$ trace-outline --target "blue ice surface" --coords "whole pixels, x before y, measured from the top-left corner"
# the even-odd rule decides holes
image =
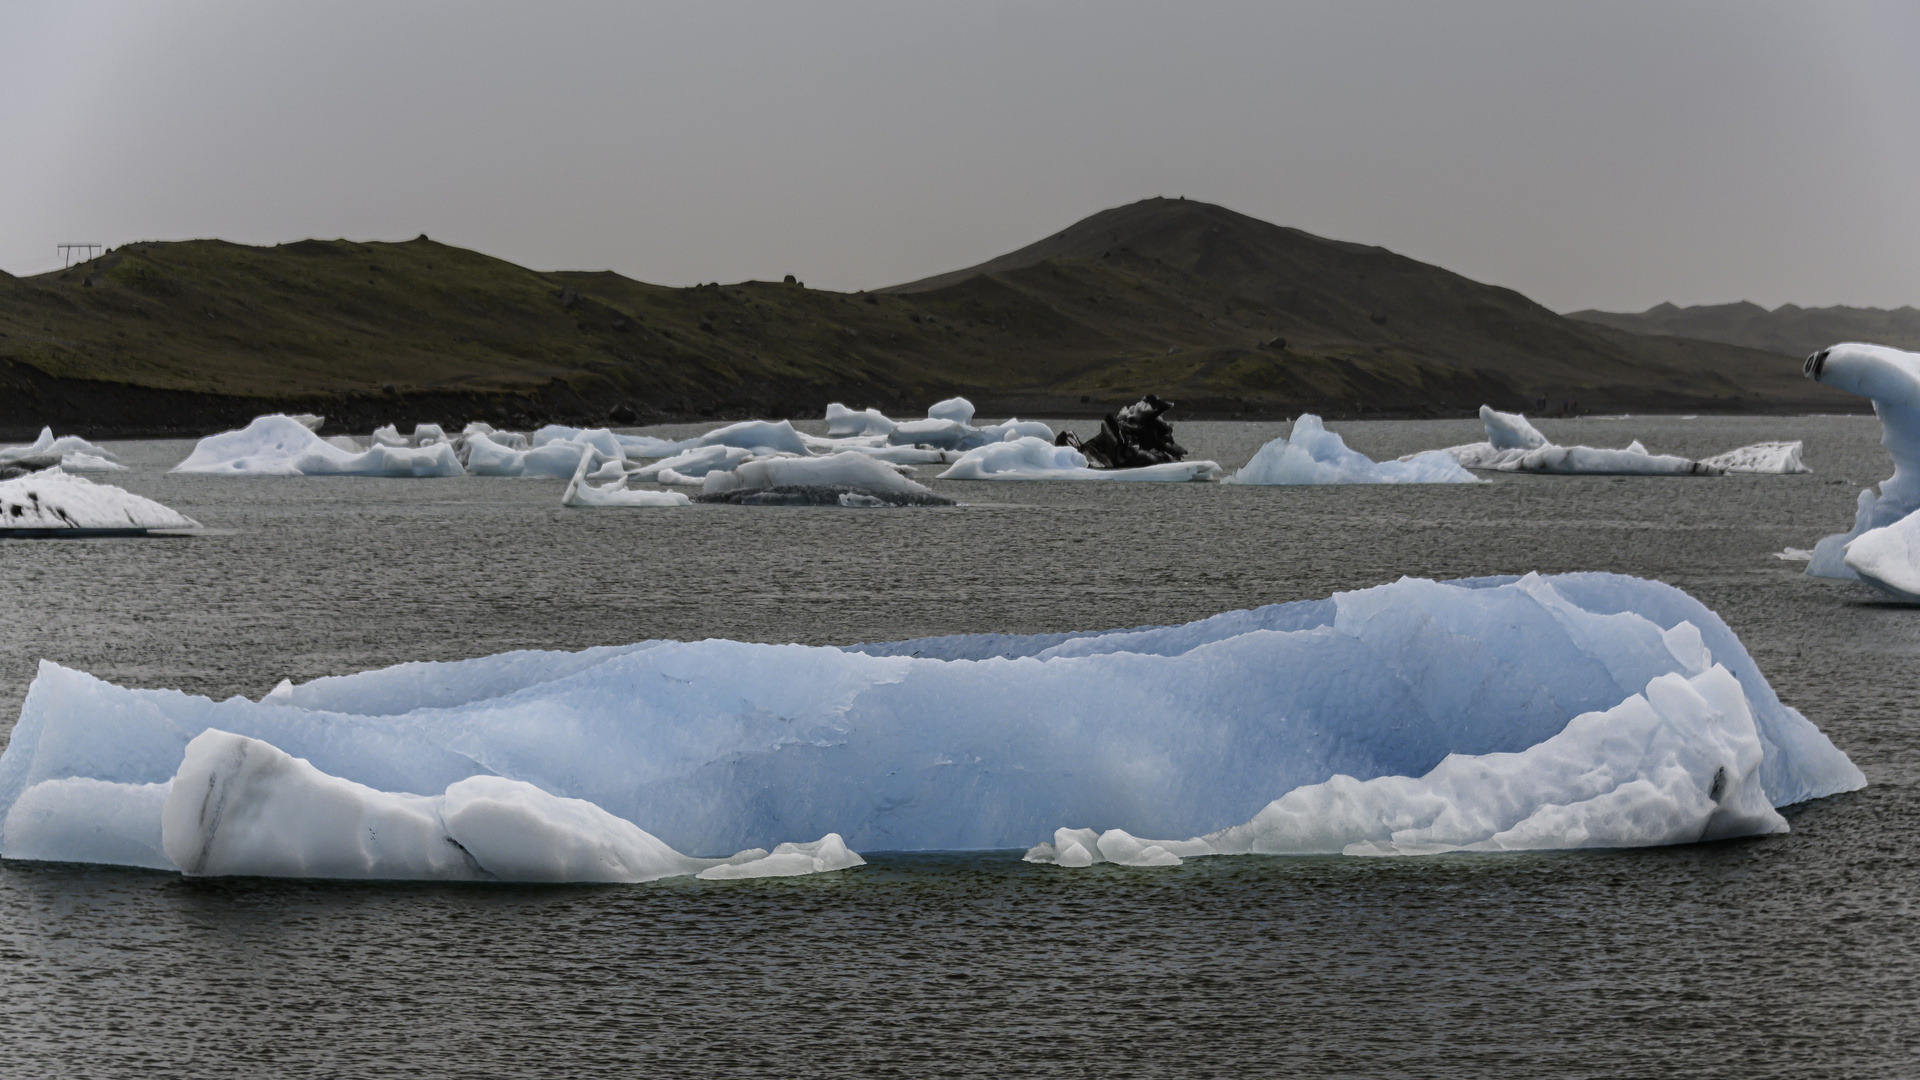
[[[384,790],[434,795],[467,776],[493,774],[593,802],[689,854],[719,854],[838,831],[856,851],[1026,847],[1068,822],[1097,822],[1143,836],[1188,837],[1245,821],[1284,792],[1333,777],[1420,776],[1448,755],[1520,751],[1558,733],[1574,715],[1614,707],[1658,676],[1687,669],[1662,634],[1685,620],[1742,685],[1764,744],[1762,784],[1776,807],[1859,786],[1859,773],[1806,718],[1780,702],[1725,622],[1684,592],[1656,582],[1606,573],[1438,582],[1415,578],[1323,599],[1231,612],[1187,624],[1079,634],[959,636],[840,648],[731,642],[654,642],[575,653],[524,651],[451,663],[412,664],[293,686],[260,702],[121,688],[53,664],[43,664],[0,765],[0,816],[31,783],[74,776],[136,785],[169,781],[190,738],[211,727],[265,740],[331,774]]]

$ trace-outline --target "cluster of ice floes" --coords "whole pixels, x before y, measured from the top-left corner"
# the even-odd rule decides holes
[[[847,849],[1001,849],[1054,837],[1030,858],[1160,864],[1198,853],[1402,852],[1641,846],[1785,831],[1776,807],[1863,786],[1862,774],[1805,718],[1779,701],[1731,631],[1709,609],[1667,585],[1609,574],[1438,582],[1413,579],[1321,600],[1235,612],[1182,626],[1028,637],[977,635],[838,649],[725,641],[651,642],[572,653],[519,652],[454,663],[415,664],[279,687],[259,702],[122,688],[43,662],[0,764],[0,856],[232,873],[362,877],[629,880],[697,871],[709,877],[832,869],[858,860]],[[818,844],[757,851],[794,834],[826,837]],[[688,856],[747,850],[723,864]]]
[[[44,427],[34,443],[22,446],[0,447],[0,470],[6,470],[8,466],[35,470],[56,464],[66,472],[111,471],[125,469],[115,454],[78,436],[54,437],[50,428]]]
[[[1130,468],[1092,469],[1083,453],[1073,447],[1056,445],[1046,437],[1012,436],[1005,440],[966,451],[938,478],[956,480],[1037,480],[1181,482],[1215,480],[1221,468],[1213,461],[1178,461]]]
[[[1520,414],[1502,412],[1483,405],[1480,414],[1488,440],[1445,449],[1464,468],[1489,471],[1574,475],[1722,475],[1728,473],[1802,473],[1810,471],[1800,462],[1800,442],[1769,442],[1741,448],[1699,461],[1673,455],[1653,454],[1636,439],[1622,449],[1554,445]]]
[[[38,472],[0,482],[0,536],[31,536],[138,535],[157,530],[198,530],[199,523],[159,503],[116,487],[68,474],[56,464]]]
[[[1332,485],[1355,484],[1454,483],[1480,482],[1446,451],[1430,451],[1389,462],[1376,462],[1347,446],[1340,436],[1326,430],[1320,416],[1303,413],[1293,424],[1290,437],[1276,438],[1262,447],[1245,466],[1226,478],[1223,483],[1246,485]]]

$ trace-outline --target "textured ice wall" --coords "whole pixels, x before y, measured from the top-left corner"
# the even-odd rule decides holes
[[[1811,576],[1852,579],[1858,573],[1844,562],[1847,544],[1865,532],[1893,524],[1920,508],[1920,354],[1874,345],[1852,343],[1833,346],[1808,358],[1804,374],[1814,380],[1870,399],[1883,427],[1882,443],[1895,461],[1893,475],[1880,483],[1878,495],[1870,487],[1859,492],[1854,524],[1848,532],[1825,537],[1816,544],[1807,572]]]
[[[527,782],[557,796],[586,799],[688,854],[720,854],[793,837],[840,833],[854,850],[1023,848],[1064,824],[1097,823],[1141,836],[1194,837],[1247,821],[1280,795],[1334,778],[1423,777],[1449,756],[1522,752],[1561,732],[1575,715],[1616,708],[1663,675],[1694,676],[1707,653],[1735,679],[1752,718],[1759,788],[1774,806],[1859,787],[1864,778],[1809,721],[1779,702],[1726,626],[1698,602],[1665,585],[1611,574],[1448,583],[1410,579],[1325,600],[1237,612],[1182,626],[1067,637],[937,639],[847,650],[720,641],[656,642],[583,654],[521,652],[450,664],[418,664],[278,689],[261,703],[120,688],[50,663],[42,665],[0,766],[0,814],[36,784],[79,777],[135,786],[169,781],[193,737],[211,727],[265,741],[331,775],[387,792],[432,796],[475,774]],[[1603,743],[1589,767],[1610,768]]]
[[[1262,446],[1247,464],[1222,482],[1231,484],[1254,485],[1323,485],[1427,483],[1481,483],[1444,450],[1429,451],[1400,460],[1378,463],[1347,446],[1339,435],[1326,430],[1320,417],[1303,413],[1294,423],[1289,437],[1277,438]]]

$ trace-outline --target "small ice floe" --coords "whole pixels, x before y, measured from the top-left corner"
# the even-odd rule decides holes
[[[1920,514],[1911,514],[1890,525],[1869,529],[1846,543],[1843,549],[1844,565],[1858,575],[1861,580],[1902,603],[1920,603]]]
[[[201,438],[188,458],[173,468],[174,473],[237,476],[322,476],[453,477],[467,474],[449,442],[444,441],[421,447],[391,445],[377,441],[359,453],[323,439],[298,420],[282,414],[257,417],[246,428]]]
[[[1621,449],[1553,445],[1520,414],[1501,412],[1483,404],[1479,412],[1488,438],[1485,442],[1450,447],[1444,450],[1466,469],[1569,475],[1723,475],[1727,470],[1724,466],[1671,455],[1652,454],[1637,439]]]
[[[1289,437],[1276,438],[1262,447],[1246,465],[1228,477],[1222,483],[1244,485],[1316,485],[1442,483],[1481,483],[1446,451],[1429,451],[1395,461],[1377,462],[1347,447],[1340,435],[1327,431],[1318,415],[1303,413],[1294,423]]]
[[[1813,471],[1803,464],[1801,457],[1803,445],[1802,441],[1774,441],[1755,444],[1702,459],[1701,464],[1721,469],[1730,474],[1762,474],[1775,475],[1804,474]]]
[[[1809,356],[1802,370],[1809,379],[1871,399],[1883,429],[1881,441],[1893,458],[1893,475],[1880,483],[1877,495],[1873,488],[1863,489],[1856,500],[1856,517],[1850,531],[1825,537],[1816,544],[1807,574],[1820,577],[1853,578],[1861,575],[1847,558],[1849,544],[1866,533],[1898,523],[1920,508],[1920,354],[1875,345],[1851,343],[1832,346]]]
[[[97,483],[80,476],[69,475],[58,466],[0,482],[0,537],[49,538],[124,535],[144,535],[153,531],[195,530],[200,524],[159,503],[108,484]]]
[[[763,457],[744,461],[729,471],[712,470],[706,474],[698,501],[750,505],[831,505],[849,507],[912,506],[953,506],[953,501],[912,480],[897,467],[860,453],[845,452],[825,457]]]
[[[37,471],[56,464],[66,472],[101,472],[121,470],[126,467],[119,463],[117,455],[78,436],[53,437],[50,427],[44,427],[34,443],[22,446],[0,447],[0,479],[5,478],[5,471]]]
[[[1794,548],[1790,546],[1774,554],[1774,558],[1784,561],[1798,561],[1803,562],[1810,561],[1813,555],[1812,549]]]
[[[576,469],[561,500],[563,506],[594,508],[633,507],[670,507],[690,505],[691,499],[685,493],[642,489],[628,489],[626,472],[617,470],[610,482],[596,485],[589,471],[592,460],[591,454],[581,454]]]
[[[967,451],[950,467],[938,475],[941,480],[1034,480],[1182,482],[1213,480],[1220,474],[1220,467],[1213,461],[1178,461],[1132,468],[1094,469],[1080,450],[1034,437],[1021,437]]]

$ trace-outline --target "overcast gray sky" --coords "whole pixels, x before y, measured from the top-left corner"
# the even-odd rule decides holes
[[[1766,3],[685,3],[6,3],[0,5],[0,267],[21,274],[57,267],[56,242],[217,237],[257,244],[320,236],[399,240],[420,233],[543,269],[602,269],[668,285],[797,275],[818,288],[870,288],[957,268],[1020,246],[1103,208],[1162,193],[1202,199],[1322,235],[1376,244],[1523,292],[1554,308],[1639,309],[1659,301],[1920,305],[1920,4]]]

